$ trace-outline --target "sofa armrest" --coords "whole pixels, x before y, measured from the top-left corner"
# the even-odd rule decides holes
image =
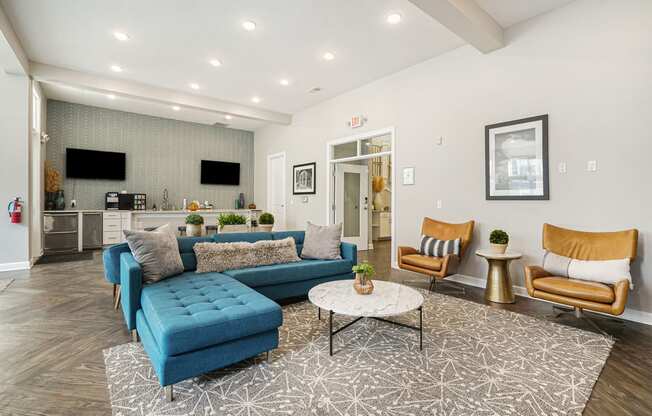
[[[355,244],[343,242],[341,244],[341,255],[343,259],[351,260],[353,265],[357,264],[357,247]]]
[[[460,260],[459,256],[454,254],[447,254],[444,258],[441,269],[442,276],[448,276],[457,273],[458,265],[459,267]]]
[[[529,295],[533,297],[534,291],[533,280],[539,278],[551,276],[551,274],[547,272],[540,266],[531,265],[529,266],[525,266],[524,271],[525,269],[525,277],[526,287]]]
[[[131,253],[122,253],[120,256],[120,271],[121,293],[121,300],[122,310],[129,330],[136,329],[136,312],[141,308],[140,299],[142,287],[142,269],[140,265],[135,259]]]
[[[612,306],[612,314],[617,316],[623,313],[627,302],[628,296],[628,290],[630,286],[629,280],[625,279],[617,282],[613,287],[614,292],[615,296],[615,300]]]

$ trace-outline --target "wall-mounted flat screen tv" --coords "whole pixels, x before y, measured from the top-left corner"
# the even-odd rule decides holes
[[[202,160],[201,163],[201,184],[235,185],[239,185],[240,179],[240,164],[238,163]]]
[[[99,151],[84,149],[66,148],[66,176],[69,178],[94,179],[125,180],[126,174],[126,153]]]

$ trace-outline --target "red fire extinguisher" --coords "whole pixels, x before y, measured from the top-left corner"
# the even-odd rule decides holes
[[[8,208],[9,215],[12,223],[16,224],[21,223],[22,203],[19,196],[14,199],[14,200],[9,203]]]

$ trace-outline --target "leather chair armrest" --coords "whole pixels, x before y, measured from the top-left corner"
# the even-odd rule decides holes
[[[440,274],[444,277],[450,275],[457,273],[458,265],[459,267],[460,260],[459,256],[454,254],[445,255],[442,265]]]
[[[552,275],[539,266],[531,265],[529,266],[525,266],[525,281],[527,290],[529,295],[533,297],[534,291],[533,280],[539,278],[550,276]]]
[[[621,315],[624,311],[628,297],[629,280],[625,279],[620,281],[615,284],[613,288],[615,296],[615,300],[612,306],[612,315]]]
[[[416,254],[418,254],[418,250],[412,247],[403,246],[399,246],[398,249],[398,261],[399,265],[403,263],[402,262],[401,259],[403,255]]]

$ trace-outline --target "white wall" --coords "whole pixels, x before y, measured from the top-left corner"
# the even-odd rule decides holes
[[[389,126],[396,126],[396,167],[416,166],[416,186],[393,186],[397,196],[397,240],[400,245],[415,245],[422,216],[429,216],[453,222],[475,219],[478,223],[472,250],[486,245],[491,229],[502,228],[510,232],[512,249],[524,252],[523,260],[512,265],[516,284],[523,285],[522,265],[541,261],[541,229],[544,222],[588,230],[615,230],[633,227],[640,229],[639,256],[634,267],[635,290],[630,295],[630,307],[652,313],[652,261],[646,258],[652,227],[651,157],[652,153],[652,0],[582,0],[506,30],[507,47],[484,56],[467,45],[294,115],[292,126],[268,126],[255,132],[256,161],[255,196],[260,207],[266,199],[266,155],[281,151],[287,152],[289,174],[292,164],[317,161],[317,193],[304,205],[298,197],[288,207],[288,228],[303,228],[306,220],[324,223],[326,215],[325,142],[353,133],[344,125],[351,115],[364,114],[369,118],[365,129],[372,130]],[[549,114],[550,201],[486,201],[484,186],[484,125],[542,114]],[[483,278],[487,268],[484,261],[470,254],[463,264],[462,273]],[[587,160],[598,160],[598,172],[586,172]],[[561,175],[555,169],[561,160],[568,164],[568,173]],[[443,135],[445,144],[437,147],[435,139]],[[436,199],[444,201],[441,209],[434,208]]]
[[[29,224],[30,220],[29,209],[29,110],[30,80],[24,75],[8,75],[0,70],[0,203],[3,204],[0,223],[0,270],[27,268],[29,264]],[[21,224],[11,224],[5,209],[7,205],[15,196],[20,196],[26,203],[23,209],[23,220]]]

